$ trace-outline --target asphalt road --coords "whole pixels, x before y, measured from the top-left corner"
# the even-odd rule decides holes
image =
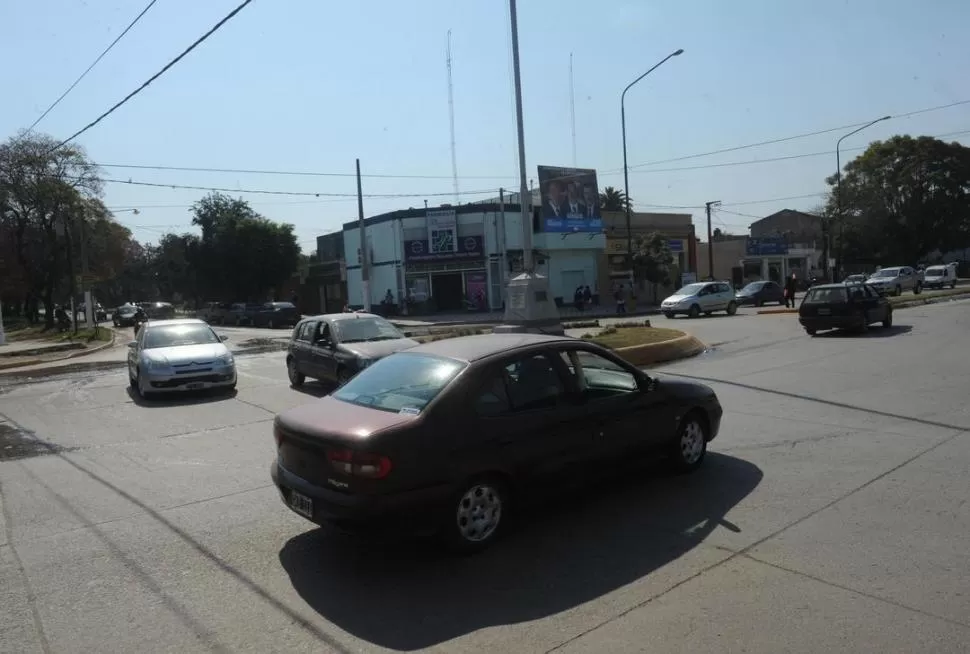
[[[275,412],[313,399],[313,394],[287,388],[280,353],[240,358],[240,386],[235,398],[201,398],[144,404],[129,397],[123,372],[71,376],[4,388],[0,398],[0,516],[0,652],[270,652],[358,652],[431,649],[443,652],[821,652],[961,652],[970,640],[970,450],[966,347],[970,324],[970,302],[955,302],[898,311],[894,328],[861,335],[805,336],[791,315],[670,321],[717,345],[711,352],[665,369],[667,373],[710,380],[727,408],[722,429],[701,472],[684,478],[644,472],[643,478],[573,496],[536,513],[494,549],[474,558],[440,559],[417,547],[380,548],[329,536],[285,510],[267,476],[274,451],[269,427]]]

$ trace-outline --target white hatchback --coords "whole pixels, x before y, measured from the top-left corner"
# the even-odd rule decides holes
[[[695,318],[702,313],[709,315],[716,311],[724,311],[729,315],[735,315],[738,306],[733,288],[727,282],[696,282],[683,287],[673,295],[662,301],[661,312],[668,318],[672,318],[678,314],[685,314],[691,318]]]

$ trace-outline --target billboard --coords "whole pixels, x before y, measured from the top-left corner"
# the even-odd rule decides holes
[[[437,253],[453,253],[457,251],[457,217],[455,209],[438,209],[436,210],[428,210],[426,214],[428,241],[430,247],[429,251]]]
[[[548,166],[538,166],[538,175],[542,205],[540,215],[543,232],[602,232],[603,226],[599,202],[599,195],[595,169],[578,169]]]
[[[455,244],[455,249],[450,251],[434,248],[435,242],[423,239],[404,241],[404,258],[406,262],[419,263],[419,262],[428,263],[455,262],[478,260],[484,258],[484,245],[483,236],[477,235],[457,238]]]
[[[774,237],[749,237],[746,241],[746,255],[751,256],[767,256],[788,255],[788,245],[785,237],[781,236]]]

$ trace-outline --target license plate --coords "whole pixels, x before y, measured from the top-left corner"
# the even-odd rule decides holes
[[[830,315],[832,311],[828,308],[819,308],[818,311],[818,315]]]
[[[194,390],[201,389],[205,388],[205,382],[193,382],[185,385],[185,388],[189,390]]]
[[[289,505],[292,510],[301,515],[309,519],[313,517],[313,503],[312,499],[302,494],[291,490],[289,498]]]

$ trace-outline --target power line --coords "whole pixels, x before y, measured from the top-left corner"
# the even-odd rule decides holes
[[[785,142],[852,128],[867,124],[867,122],[859,122],[851,124],[789,136],[699,153],[661,160],[632,165],[630,169],[680,161],[709,156]],[[963,105],[970,104],[970,99],[921,109],[894,115],[893,119],[904,118]],[[603,171],[605,174],[618,171],[622,172],[622,168]]]
[[[140,20],[158,0],[151,0],[133,20],[128,25],[120,35],[114,39],[88,67],[27,129],[25,133],[29,133],[81,82],[86,76]]]
[[[100,182],[149,187],[235,193],[259,194],[287,196],[302,196],[336,198],[356,198],[358,194],[350,193],[333,193],[309,191],[283,191],[260,189],[251,189],[159,183],[106,178],[102,178]],[[379,194],[364,194],[363,197],[370,198],[418,198],[449,196],[454,193],[440,192],[439,193]],[[498,188],[470,191],[463,191],[461,195],[472,195],[493,194],[499,192]]]
[[[53,148],[55,150],[70,142],[99,123],[105,118],[119,108],[161,76],[219,29],[243,9],[253,1],[245,0],[179,55],[172,60],[140,86],[93,121],[63,141]]]

